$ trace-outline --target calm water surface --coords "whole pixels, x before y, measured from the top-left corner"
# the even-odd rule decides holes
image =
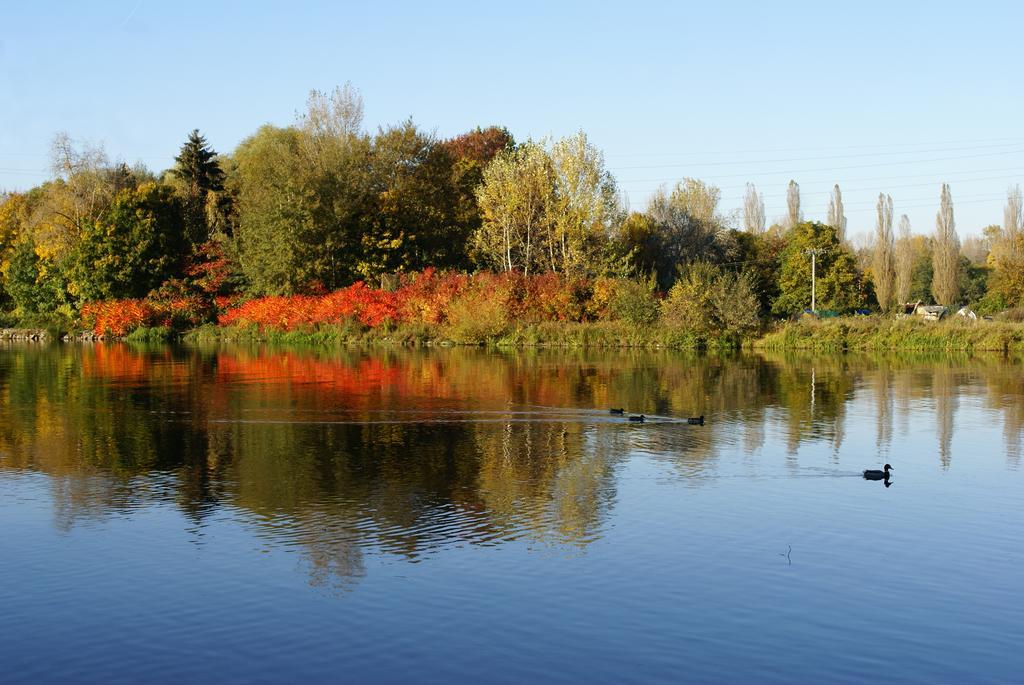
[[[1021,467],[1024,367],[1003,358],[748,356],[728,359],[667,354],[546,352],[489,353],[475,350],[302,352],[261,349],[148,349],[115,346],[0,347],[0,682],[72,682],[609,682],[1018,682],[1024,669],[1024,477]],[[861,479],[861,469],[894,466],[891,487]],[[607,414],[612,405],[647,414],[653,420],[640,426]],[[685,425],[686,416],[706,414],[705,427]]]

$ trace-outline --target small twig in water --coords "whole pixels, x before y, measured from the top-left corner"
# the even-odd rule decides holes
[[[789,564],[790,566],[791,564],[791,553],[792,549],[791,545],[788,545],[788,549],[787,553],[783,554],[784,553],[779,553],[779,556],[784,556],[786,557]]]

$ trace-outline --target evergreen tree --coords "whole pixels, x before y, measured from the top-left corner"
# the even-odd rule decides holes
[[[216,158],[217,154],[210,146],[198,130],[194,128],[175,159],[176,165],[173,174],[185,185],[182,190],[184,210],[185,232],[188,240],[194,246],[206,242],[209,232],[205,211],[208,193],[223,191],[224,174]]]

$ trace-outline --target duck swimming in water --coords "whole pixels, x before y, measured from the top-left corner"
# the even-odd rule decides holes
[[[629,416],[629,421],[632,422],[643,423],[646,419],[645,415],[641,414],[642,415],[633,415]]]
[[[609,411],[610,414],[615,415],[623,415],[624,413],[624,409],[622,408],[611,408]]]
[[[887,462],[884,466],[884,470],[863,470],[863,478],[870,480],[888,480],[890,476],[889,471],[894,470]]]

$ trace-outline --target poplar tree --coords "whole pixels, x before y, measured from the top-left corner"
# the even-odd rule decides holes
[[[908,216],[904,214],[900,220],[897,239],[895,243],[895,295],[897,304],[904,304],[909,300],[912,284],[915,259],[915,252],[911,237],[911,228]]]
[[[800,206],[800,191],[799,186],[794,180],[790,180],[787,192],[787,211],[786,228],[791,229],[802,221],[802,216]]]
[[[844,213],[844,207],[840,188],[837,183],[833,189],[828,205],[827,223],[835,228],[840,242],[845,241],[846,237],[847,218]]]
[[[959,259],[960,247],[955,225],[953,206],[949,185],[944,183],[941,190],[940,207],[936,217],[936,229],[934,239],[932,293],[937,303],[949,306],[956,304],[959,294]]]
[[[763,196],[757,192],[755,185],[752,183],[747,183],[744,204],[744,225],[746,232],[754,235],[758,235],[764,232],[765,226],[765,212]]]
[[[872,269],[876,295],[880,309],[884,312],[890,309],[892,304],[895,275],[894,252],[894,240],[892,228],[893,206],[891,196],[880,193],[877,204],[876,237],[872,263]]]

